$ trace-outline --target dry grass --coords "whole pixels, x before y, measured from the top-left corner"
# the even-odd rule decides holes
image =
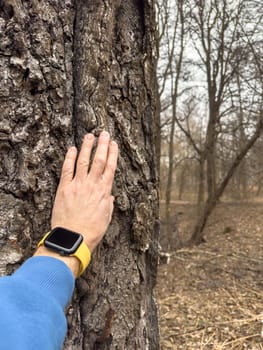
[[[242,207],[228,204],[227,206],[221,205],[211,220],[206,234],[208,243],[191,249],[181,249],[172,255],[170,264],[160,266],[159,272],[158,285],[156,293],[159,304],[161,340],[161,349],[208,350],[263,350],[263,240],[262,236],[263,228],[263,214],[261,206],[246,206]],[[181,220],[178,227],[187,227],[189,218],[186,214]],[[186,205],[177,209],[184,213],[188,213]],[[226,225],[233,229],[225,230]]]

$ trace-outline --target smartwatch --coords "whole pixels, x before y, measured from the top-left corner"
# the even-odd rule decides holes
[[[46,234],[43,237],[38,244],[38,248],[43,245],[47,248],[58,253],[63,256],[73,256],[77,258],[80,262],[80,271],[78,277],[82,274],[88,265],[91,259],[91,255],[90,251],[88,247],[85,243],[81,234],[72,231],[61,227],[57,227],[52,230]]]

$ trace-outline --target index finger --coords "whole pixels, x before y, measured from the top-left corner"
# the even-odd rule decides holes
[[[71,182],[74,176],[75,163],[76,161],[77,155],[77,151],[76,147],[72,146],[74,147],[70,147],[67,152],[65,158],[62,168],[61,176],[59,185],[62,186],[66,185]]]

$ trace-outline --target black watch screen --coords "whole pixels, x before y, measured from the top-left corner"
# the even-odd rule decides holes
[[[50,233],[47,237],[44,242],[44,245],[48,248],[56,251],[63,255],[69,255],[74,253],[77,249],[81,243],[83,239],[82,235],[64,228],[59,227],[55,227]]]

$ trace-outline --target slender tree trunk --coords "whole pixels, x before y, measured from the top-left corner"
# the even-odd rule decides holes
[[[214,93],[209,92],[209,120],[207,130],[205,150],[206,161],[207,169],[206,173],[207,183],[207,190],[208,198],[212,198],[214,196],[216,189],[216,137],[217,139],[216,127],[218,116],[218,109],[214,100]]]
[[[50,212],[66,148],[73,143],[80,145],[84,133],[91,131],[95,134],[106,128],[120,145],[119,165],[113,192],[115,196],[115,210],[112,223],[103,242],[94,255],[92,264],[82,278],[77,281],[76,293],[67,311],[69,330],[64,349],[128,349],[159,349],[157,313],[152,293],[156,278],[158,223],[158,200],[155,145],[156,131],[156,99],[157,93],[155,76],[156,56],[154,32],[153,1],[96,0],[91,2],[77,0],[34,2],[20,2],[9,0],[1,6],[0,78],[0,147],[1,151],[0,168],[1,223],[0,238],[1,253],[0,268],[1,273],[11,272],[32,252],[38,240],[50,227]]]
[[[178,200],[182,200],[185,188],[186,173],[188,169],[188,166],[185,164],[184,164],[181,169],[180,177],[179,177],[178,194]]]
[[[198,187],[197,201],[197,205],[198,207],[202,205],[204,203],[205,195],[205,160],[203,156],[201,156],[201,158],[199,162]]]
[[[176,109],[174,103],[173,104],[173,115],[170,133],[169,144],[169,153],[168,168],[167,183],[166,187],[165,208],[165,215],[166,233],[168,240],[169,249],[172,249],[173,244],[172,233],[171,207],[171,196],[173,180],[173,175],[174,165],[173,161],[174,155],[174,143],[175,121],[175,117]]]
[[[222,181],[218,186],[216,191],[213,197],[208,198],[205,204],[204,209],[202,213],[198,219],[196,224],[192,235],[188,243],[190,245],[201,244],[204,240],[204,229],[206,225],[208,219],[211,214],[229,182],[233,175],[236,170],[248,152],[258,139],[261,135],[263,130],[263,120],[262,115],[259,119],[255,132],[247,142],[236,156],[231,165],[228,171]]]
[[[177,25],[179,25],[179,53],[178,60],[175,66],[175,70],[172,74],[171,83],[172,113],[172,117],[170,133],[169,138],[169,147],[168,174],[166,190],[165,216],[166,224],[166,232],[170,247],[172,249],[176,238],[178,237],[173,237],[174,234],[172,226],[171,215],[171,194],[173,181],[174,159],[174,139],[175,127],[177,116],[177,108],[179,87],[179,83],[181,75],[182,67],[184,52],[184,43],[185,31],[184,26],[185,24],[183,8],[183,2],[178,0],[177,7],[177,16],[175,29],[174,34],[174,40],[176,37]]]
[[[241,87],[240,77],[237,73],[237,81],[239,100],[239,111],[238,115],[239,127],[239,143],[241,149],[243,146],[247,141],[247,139],[244,127],[244,116],[243,105]],[[238,176],[238,180],[240,191],[240,197],[244,200],[247,196],[247,174],[246,159],[244,158],[239,167]]]

